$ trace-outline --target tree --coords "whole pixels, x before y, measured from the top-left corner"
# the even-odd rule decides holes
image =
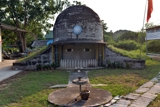
[[[30,38],[32,38],[31,35],[38,35],[43,33],[41,32],[47,31],[49,30],[51,26],[54,26],[47,21],[50,19],[54,19],[55,12],[56,13],[60,11],[65,7],[63,6],[70,4],[68,1],[68,0],[32,0],[0,0],[0,22],[2,22],[13,26],[19,28],[29,31],[28,32],[27,34],[23,34],[19,32],[15,32],[18,36],[21,42],[25,42],[25,40],[23,41],[22,39],[29,37]],[[25,46],[24,44],[23,49],[25,49],[26,45]]]
[[[108,38],[107,35],[108,35],[107,30],[108,29],[107,24],[103,21],[105,20],[101,20],[101,22],[103,29],[103,40],[106,42]]]
[[[120,35],[119,39],[122,40],[135,40],[136,41],[138,37],[138,33],[136,32],[131,31],[128,31],[124,32],[124,33]]]
[[[140,44],[140,60],[141,58],[142,49],[142,45],[145,41],[145,39],[146,33],[142,31],[141,31],[139,32],[138,33],[138,40],[137,40]]]
[[[146,29],[154,27],[155,26],[152,22],[150,23],[146,23],[145,26]]]
[[[77,5],[85,5],[80,2],[78,1],[73,1],[74,5],[73,3],[72,6]]]
[[[108,24],[103,21],[105,20],[101,20],[102,25],[103,29],[103,32],[106,32],[108,28],[107,25]]]

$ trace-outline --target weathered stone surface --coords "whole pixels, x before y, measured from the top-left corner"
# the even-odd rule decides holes
[[[49,87],[52,88],[65,88],[69,85],[65,84],[58,84],[60,85],[56,85]]]
[[[150,80],[150,81],[154,83],[158,81],[156,77],[154,77],[154,78]]]
[[[149,88],[139,87],[141,88],[139,88],[136,90],[134,91],[137,93],[143,93],[149,90]]]
[[[120,104],[114,104],[110,106],[108,107],[128,107],[128,105]]]
[[[129,94],[123,97],[123,98],[133,100],[137,99],[140,95],[141,94],[133,93],[129,93]]]
[[[86,6],[78,5],[80,6],[71,6],[63,11],[57,18],[54,26],[53,33],[55,42],[72,39],[75,39],[76,41],[76,36],[73,32],[73,29],[75,25],[78,25],[82,27],[82,32],[79,36],[78,34],[78,39],[90,40],[97,41],[103,41],[103,30],[99,16],[90,8]]]
[[[148,93],[157,94],[155,93],[160,93],[160,87],[159,83],[155,84],[148,92]]]
[[[136,104],[133,104],[127,107],[146,107],[148,106]]]
[[[140,69],[143,69],[145,66],[145,61],[143,60],[138,60],[132,59],[128,57],[127,57],[115,52],[112,50],[108,48],[106,48],[105,54],[106,52],[105,56],[106,60],[106,66],[108,66],[108,62],[112,62],[110,63],[117,62],[119,63],[125,68]]]
[[[48,97],[48,101],[52,104],[54,104],[67,107],[84,107],[99,106],[103,104],[105,104],[111,100],[112,98],[112,96],[110,92],[104,90],[88,87],[88,90],[90,90],[90,95],[89,99],[85,101],[83,99],[82,101],[79,94],[79,90],[74,87],[70,87],[72,88],[67,88],[55,91],[51,93]]]
[[[28,70],[36,70],[38,64],[40,64],[42,68],[44,65],[48,65],[49,63],[49,65],[53,62],[52,59],[52,54],[51,47],[48,47],[47,49],[38,55],[29,60],[19,63],[14,63],[13,65],[13,69]]]
[[[148,82],[147,82],[140,87],[148,88],[152,87],[154,84],[154,83],[150,81]]]
[[[129,100],[122,99],[118,100],[115,104],[113,104],[108,107],[128,107],[128,105],[132,102]],[[106,104],[105,106],[107,107]]]
[[[144,97],[154,100],[157,96],[157,95],[149,93],[150,92],[147,92],[143,94],[140,96]]]
[[[131,105],[128,107],[147,107],[151,101],[154,101],[152,99],[144,97],[139,97],[137,100],[133,101]]]
[[[35,48],[35,47],[38,48],[36,47],[41,47],[46,46],[47,42],[47,40],[35,40],[32,44],[31,46]]]
[[[109,60],[115,62],[113,61],[118,61],[123,62],[125,60],[131,60],[131,58],[123,56],[120,54],[115,52],[108,48],[106,48],[106,60],[109,61]]]
[[[135,91],[137,93],[131,93],[123,97],[121,97],[127,99],[127,101],[121,99],[114,104],[107,107],[147,107],[158,95],[156,94],[160,93],[160,83],[156,83],[155,85],[156,80],[155,82],[156,79],[154,78],[148,82],[144,84]],[[138,94],[139,93],[141,94]]]
[[[116,103],[119,104],[128,105],[132,102],[129,100],[121,99]]]

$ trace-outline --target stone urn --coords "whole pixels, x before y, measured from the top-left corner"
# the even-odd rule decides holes
[[[80,92],[81,99],[84,100],[88,100],[90,93],[90,91],[88,90],[84,90]]]

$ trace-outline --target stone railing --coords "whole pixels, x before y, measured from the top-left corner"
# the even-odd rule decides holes
[[[79,67],[77,68],[84,67],[82,68],[90,67],[94,67],[98,66],[98,61],[96,59],[92,59],[78,60],[74,60],[66,59],[62,59],[60,62],[60,67],[65,68],[72,68]]]

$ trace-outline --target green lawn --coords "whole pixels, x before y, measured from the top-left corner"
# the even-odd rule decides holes
[[[0,91],[0,107],[6,105],[8,105],[5,107],[33,107],[31,106],[40,107],[46,107],[47,105],[47,100],[49,93],[53,92],[54,90],[53,89],[49,89],[50,86],[57,84],[68,84],[69,74],[67,71],[53,70],[55,71],[37,71],[31,72],[27,74],[17,78],[13,81],[9,83],[9,85]],[[107,86],[101,86],[95,88],[100,88],[111,92],[113,96],[120,95],[124,95],[135,90],[136,89],[144,83],[148,81],[157,75],[159,71],[160,67],[160,62],[148,59],[146,62],[146,68],[141,70],[125,69],[109,69],[91,70],[88,74],[89,79],[92,85],[93,84],[107,84]],[[152,101],[152,105],[154,105],[158,103],[160,106],[160,97],[158,97],[153,103]],[[152,107],[157,107],[155,106],[149,106]]]
[[[88,73],[88,74],[90,81],[91,84],[107,84],[107,86],[99,86],[95,88],[99,88],[110,91],[111,92],[113,96],[120,95],[124,95],[130,92],[132,92],[140,86],[154,77],[157,76],[158,73],[160,68],[160,63],[158,61],[148,60],[146,62],[146,68],[142,70],[126,69],[110,69],[94,70]]]
[[[21,103],[18,105],[22,104],[22,107],[30,107],[32,106],[28,106],[29,102],[36,101],[31,104],[33,105],[37,103],[39,103],[43,105],[43,103],[47,101],[47,96],[50,95],[48,94],[54,90],[48,88],[51,86],[57,84],[66,84],[68,83],[69,73],[65,71],[60,71],[56,70],[54,71],[37,71],[31,72],[23,76],[16,79],[6,87],[0,91],[0,107],[5,105],[8,104],[13,103]],[[14,107],[13,106],[12,104],[11,105],[10,107]],[[35,107],[39,107],[41,106],[37,106]],[[28,102],[28,104],[25,103]],[[17,107],[16,105],[15,107]]]

